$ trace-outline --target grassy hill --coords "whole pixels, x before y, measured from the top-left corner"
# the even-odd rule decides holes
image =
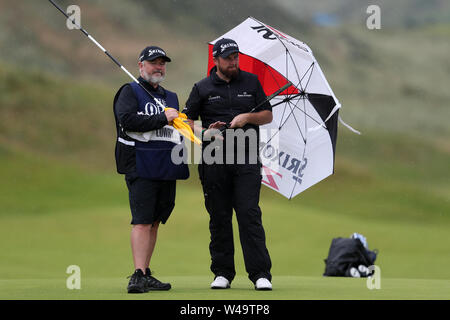
[[[305,29],[305,25],[289,15],[283,10],[274,5],[271,0],[229,1],[157,1],[153,2],[134,0],[110,1],[65,0],[56,2],[64,9],[71,4],[77,4],[81,9],[81,25],[124,65],[132,72],[137,71],[137,58],[142,49],[149,44],[155,44],[164,48],[174,60],[169,69],[176,76],[170,81],[178,86],[186,86],[183,90],[189,90],[193,83],[191,79],[206,74],[205,60],[207,55],[204,45],[251,15],[263,19],[268,19],[282,27]],[[66,29],[66,18],[47,1],[23,0],[14,4],[6,0],[0,0],[0,38],[5,45],[0,52],[0,59],[16,64],[26,64],[28,68],[32,67],[70,76],[76,78],[100,80],[118,85],[125,79],[112,62],[106,60],[104,54],[79,31]]]
[[[364,133],[359,137],[340,127],[338,139],[335,174],[290,201],[263,187],[261,204],[269,249],[272,255],[274,278],[285,290],[271,298],[449,298],[445,289],[450,273],[445,267],[450,261],[450,173],[450,144],[448,74],[450,67],[448,59],[450,27],[444,23],[411,30],[399,29],[367,30],[365,26],[345,25],[330,29],[295,23],[280,10],[260,19],[309,44],[343,107],[341,114],[345,120]],[[127,298],[121,293],[132,267],[129,246],[129,212],[126,188],[122,177],[116,174],[113,153],[115,134],[112,110],[112,99],[117,88],[129,79],[80,33],[66,29],[64,18],[49,5],[34,1],[22,1],[16,5],[0,0],[0,39],[12,46],[2,46],[0,57],[0,282],[1,298],[44,298],[48,297]],[[148,41],[160,43],[174,59],[169,68],[167,87],[177,91],[183,104],[192,86],[206,71],[206,43],[254,12],[251,2],[220,8],[225,13],[216,19],[201,7],[202,1],[192,1],[192,8],[180,3],[159,2],[148,6],[142,1],[127,0],[127,11],[118,2],[80,1],[83,25],[133,73],[137,54]],[[193,166],[191,179],[178,183],[177,204],[172,219],[161,230],[154,266],[160,276],[175,277],[180,291],[159,298],[187,298],[190,284],[199,280],[207,286],[209,280],[208,223],[196,170]],[[387,287],[377,295],[369,292],[362,281],[321,279],[325,259],[332,237],[347,237],[354,231],[367,235],[370,247],[381,250],[378,261]],[[80,296],[71,296],[65,288],[65,269],[71,264],[81,265],[87,286]],[[217,298],[255,298],[248,293],[241,251],[237,247],[238,291]],[[257,14],[268,12],[272,2],[260,2]],[[197,298],[209,299],[209,291],[196,287]],[[199,14],[180,15],[188,9]]]
[[[450,49],[448,39],[450,32],[450,24],[427,24],[420,28],[409,29],[397,28],[388,25],[379,30],[368,30],[364,23],[352,24],[342,24],[333,28],[322,28],[298,19],[270,1],[222,2],[216,1],[208,2],[209,10],[201,10],[206,3],[199,0],[183,3],[156,2],[150,5],[138,0],[110,1],[107,6],[101,1],[76,1],[81,9],[82,25],[130,71],[136,73],[137,56],[144,46],[154,42],[165,48],[174,60],[168,67],[167,87],[176,90],[180,97],[180,101],[184,103],[194,83],[205,76],[207,53],[206,44],[251,15],[307,43],[312,49],[333,89],[343,105],[342,115],[349,123],[362,130],[367,129],[400,132],[440,139],[439,144],[448,146],[449,127],[444,119],[450,116],[446,103],[450,99],[447,87],[450,67],[447,53]],[[50,3],[25,0],[15,5],[3,0],[0,3],[0,38],[4,44],[0,53],[1,65],[12,64],[27,70],[34,69],[71,78],[75,84],[77,80],[100,84],[113,91],[129,79],[92,43],[79,31],[66,29],[65,19]],[[386,6],[397,6],[411,12],[411,7],[385,3]],[[439,2],[429,3],[429,8],[439,8]],[[59,1],[62,7],[68,6],[69,1]],[[419,10],[416,15],[426,14]],[[301,2],[300,8],[308,5]],[[326,7],[332,10],[336,5]]]
[[[321,23],[320,18],[325,15],[327,18],[326,22],[332,25],[339,24],[365,24],[366,20],[369,15],[366,11],[369,5],[376,5],[380,7],[381,19],[382,27],[418,28],[424,26],[450,22],[450,5],[448,1],[442,0],[423,1],[417,0],[399,0],[395,1],[381,0],[342,0],[337,2],[323,1],[291,0],[278,0],[277,3],[294,17],[303,21],[309,21],[312,23]]]

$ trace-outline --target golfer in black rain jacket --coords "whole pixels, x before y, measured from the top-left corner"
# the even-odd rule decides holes
[[[271,260],[266,246],[265,233],[262,223],[259,201],[261,184],[261,164],[258,156],[259,126],[273,121],[270,102],[263,103],[267,99],[257,76],[239,69],[239,48],[235,41],[228,39],[221,39],[212,47],[215,66],[210,72],[209,76],[194,85],[183,112],[187,115],[194,130],[193,121],[201,118],[203,130],[203,158],[198,170],[203,187],[206,208],[210,216],[209,226],[211,238],[209,249],[211,256],[211,270],[215,276],[210,288],[217,289],[228,289],[235,276],[234,251],[232,220],[233,209],[235,210],[239,228],[240,240],[243,252],[246,270],[257,290],[271,290]],[[229,128],[221,139],[223,143],[220,147],[210,148],[209,138],[215,129],[223,128],[227,123]],[[237,131],[247,136],[244,143],[229,145],[229,134]],[[263,104],[257,111],[250,113],[251,109],[259,104]],[[216,161],[212,163],[206,157],[213,157]],[[215,149],[211,154],[205,151]]]

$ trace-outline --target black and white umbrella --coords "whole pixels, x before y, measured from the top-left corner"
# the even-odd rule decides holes
[[[267,96],[271,96],[275,92],[287,84],[292,83],[285,90],[276,94],[271,100],[273,111],[273,122],[260,127],[260,154],[263,164],[263,184],[290,199],[333,173],[338,125],[339,118],[338,112],[341,106],[326,79],[310,48],[304,43],[253,18],[249,18],[209,44],[209,68],[213,66],[212,49],[215,42],[222,38],[231,38],[238,43],[240,54],[240,69],[257,74]]]

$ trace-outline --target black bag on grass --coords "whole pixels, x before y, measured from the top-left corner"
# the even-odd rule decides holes
[[[329,251],[328,258],[324,260],[326,265],[325,269],[324,276],[336,276],[351,277],[368,276],[374,273],[357,272],[358,275],[354,275],[352,268],[356,268],[356,270],[362,266],[367,268],[370,266],[374,265],[377,255],[377,250],[371,251],[365,247],[359,239],[349,238],[340,238],[333,238]]]

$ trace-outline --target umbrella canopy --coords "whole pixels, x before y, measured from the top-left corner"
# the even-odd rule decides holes
[[[272,98],[273,121],[269,124],[260,127],[260,154],[263,165],[263,184],[290,199],[333,173],[338,122],[338,110],[341,106],[328,83],[310,48],[304,43],[253,18],[250,17],[236,27],[209,43],[209,58],[208,71],[213,67],[212,48],[215,42],[222,38],[230,38],[238,43],[240,54],[240,69],[256,74],[268,97],[290,82],[291,86]]]

